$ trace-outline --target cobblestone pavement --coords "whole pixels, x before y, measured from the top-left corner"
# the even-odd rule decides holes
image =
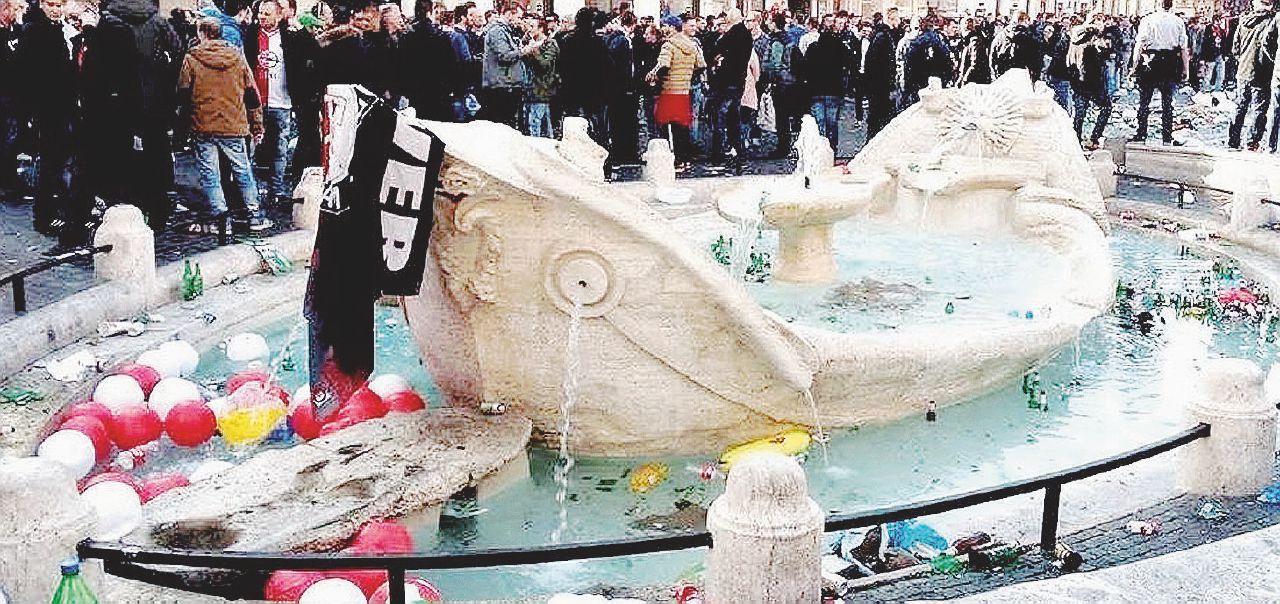
[[[1280,523],[1280,505],[1258,503],[1251,497],[1214,499],[1227,511],[1227,516],[1217,520],[1206,520],[1196,514],[1201,506],[1213,498],[1184,495],[1137,512],[1061,537],[1060,541],[1080,553],[1085,561],[1080,571],[1094,570],[1133,562],[1190,548]],[[1019,582],[1051,578],[1060,574],[1036,547],[1032,553],[1025,555],[1017,566],[1006,570],[989,572],[965,572],[957,575],[935,574],[904,580],[851,594],[850,601],[893,602],[946,599],[975,594]],[[1131,535],[1125,526],[1131,520],[1159,519],[1163,532],[1154,536]]]

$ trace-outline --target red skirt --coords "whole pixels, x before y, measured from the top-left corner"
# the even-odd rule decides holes
[[[693,119],[691,100],[689,94],[664,93],[657,97],[655,107],[655,122],[659,125],[675,124],[687,128],[691,127]]]

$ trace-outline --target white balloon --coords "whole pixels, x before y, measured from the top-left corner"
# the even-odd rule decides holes
[[[163,343],[156,349],[161,353],[177,360],[179,365],[180,375],[184,377],[193,374],[198,366],[199,362],[199,354],[195,348],[188,342],[181,340],[176,340]]]
[[[227,340],[226,345],[226,355],[232,362],[246,362],[265,359],[269,356],[270,352],[267,342],[261,335],[254,333],[240,333]]]
[[[221,473],[231,468],[235,467],[235,464],[221,460],[209,460],[204,462],[193,471],[188,478],[191,483],[195,483]]]
[[[221,417],[226,413],[231,410],[232,404],[229,398],[225,397],[209,400],[206,404],[213,412],[216,417]]]
[[[196,384],[180,377],[172,377],[163,379],[155,385],[148,400],[148,406],[159,416],[162,421],[166,418],[169,411],[177,404],[188,401],[199,401],[203,400]]]
[[[130,486],[122,482],[108,481],[91,485],[81,495],[96,511],[98,520],[95,532],[91,534],[92,538],[102,540],[117,540],[130,533],[142,524],[142,505],[138,493]]]
[[[381,397],[386,397],[392,394],[413,390],[406,379],[398,375],[392,374],[381,374],[369,381],[368,386],[370,390]]]
[[[109,408],[113,412],[127,405],[144,403],[145,395],[140,385],[136,379],[128,375],[119,374],[108,376],[102,379],[94,389],[93,400]]]
[[[319,581],[307,588],[299,599],[297,604],[367,604],[367,600],[358,586],[348,580],[337,578],[331,578]]]
[[[157,349],[142,352],[136,361],[137,364],[148,366],[156,370],[162,378],[173,377],[180,377],[182,368],[180,359],[174,356],[165,353]]]
[[[72,430],[58,430],[48,437],[37,447],[37,456],[56,462],[64,466],[77,480],[87,475],[96,463],[96,451],[92,439],[80,431]]]

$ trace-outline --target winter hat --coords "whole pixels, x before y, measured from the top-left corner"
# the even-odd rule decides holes
[[[683,26],[683,20],[677,16],[672,15],[666,17],[662,19],[661,23],[668,26],[672,27],[676,29],[681,29]]]

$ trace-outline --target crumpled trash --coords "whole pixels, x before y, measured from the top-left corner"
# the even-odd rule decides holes
[[[1152,536],[1160,534],[1162,530],[1162,524],[1159,519],[1153,519],[1146,520],[1137,520],[1131,521],[1126,524],[1126,529],[1129,533],[1134,534],[1148,536]]]
[[[984,532],[976,532],[972,534],[956,540],[952,544],[952,548],[959,554],[967,553],[972,551],[991,542],[993,537]]]
[[[86,350],[48,363],[45,368],[54,379],[64,382],[71,382],[78,381],[83,377],[86,370],[99,368],[100,360],[91,352]]]
[[[99,324],[97,330],[98,336],[104,338],[119,335],[127,335],[131,337],[141,336],[145,330],[145,325],[139,322],[125,321],[117,322],[107,321]]]
[[[1061,572],[1066,573],[1074,572],[1082,566],[1084,561],[1083,556],[1066,544],[1058,543],[1055,548],[1055,559],[1051,564]]]
[[[1280,483],[1275,483],[1264,488],[1256,500],[1261,503],[1272,504],[1280,504]]]
[[[945,551],[949,546],[948,541],[930,526],[913,519],[890,523],[885,526],[888,545],[910,551],[914,549],[917,544],[922,544],[939,551]]]
[[[1207,520],[1218,520],[1226,517],[1230,514],[1221,503],[1215,500],[1210,500],[1203,503],[1201,507],[1198,509],[1197,514],[1200,518]]]
[[[44,399],[44,394],[37,390],[29,388],[17,387],[8,387],[10,388],[0,389],[0,404],[14,404],[18,406],[24,406],[32,402],[40,401]]]
[[[259,255],[264,265],[271,274],[277,276],[289,273],[293,268],[292,263],[284,253],[278,248],[272,245],[260,242],[251,245]]]
[[[963,572],[966,568],[966,564],[953,555],[942,555],[931,560],[929,563],[932,569],[936,572],[955,575]]]

